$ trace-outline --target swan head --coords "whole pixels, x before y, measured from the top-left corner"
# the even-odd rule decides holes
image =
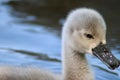
[[[82,9],[77,9],[72,11],[68,16],[64,25],[63,30],[63,45],[65,44],[66,46],[66,44],[72,49],[78,52],[80,53],[78,54],[86,54],[86,53],[95,55],[96,56],[106,64],[110,69],[114,69],[120,65],[120,63],[111,53],[106,44],[106,25],[104,20],[102,16],[96,11],[92,9],[84,8],[80,8]]]

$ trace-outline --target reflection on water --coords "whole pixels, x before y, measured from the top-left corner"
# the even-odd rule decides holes
[[[31,1],[33,0],[27,1],[22,0],[20,1],[13,1],[9,2],[7,1],[6,0],[7,4],[3,4],[1,3],[0,6],[0,63],[1,65],[6,64],[12,65],[33,66],[44,67],[53,71],[54,72],[60,73],[61,71],[61,62],[60,64],[61,56],[60,52],[61,46],[61,39],[60,35],[62,23],[63,23],[65,19],[65,15],[67,14],[69,10],[75,7],[75,5],[71,5],[72,1],[70,1],[66,6],[65,4],[61,5],[57,5],[55,4],[60,3],[60,1],[56,3],[47,4],[47,0],[45,0],[46,2],[43,1],[41,4],[37,4],[36,1],[40,2],[38,0],[34,0],[32,4],[36,4],[36,6],[31,4],[32,3]],[[108,38],[108,43],[111,47],[112,51],[117,58],[120,59],[120,41],[119,32],[120,28],[118,27],[119,25],[119,11],[115,10],[112,10],[115,12],[108,14],[111,10],[108,8],[109,4],[112,4],[112,2],[108,2],[110,3],[104,8],[103,8],[106,3],[101,2],[104,6],[100,6],[100,3],[95,1],[93,4],[99,4],[96,6],[97,5],[88,4],[86,1],[85,3],[88,7],[89,6],[96,8],[101,11],[104,15],[106,19],[108,26],[108,35],[107,40]],[[87,59],[88,59],[90,64],[95,72],[95,74],[96,80],[120,80],[119,75],[120,77],[120,68],[116,70],[112,71],[107,68],[104,64],[93,56],[87,55]],[[27,5],[29,1],[29,5],[25,6]],[[0,2],[4,1],[1,0]],[[78,3],[75,4],[78,5]],[[81,7],[83,3],[80,3],[82,4]]]

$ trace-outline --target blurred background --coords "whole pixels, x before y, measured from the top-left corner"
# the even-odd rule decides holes
[[[103,16],[105,19],[108,28],[107,31],[107,38],[108,44],[110,47],[114,55],[119,59],[120,59],[120,11],[120,0],[0,0],[0,65],[4,65],[25,66],[31,66],[40,67],[51,70],[53,72],[60,74],[62,69],[61,58],[61,29],[64,22],[67,14],[72,10],[81,7],[86,7],[93,8],[100,12]],[[113,71],[109,70],[104,64],[95,57],[93,56],[89,56],[88,54],[87,58],[95,73],[96,80],[120,80],[120,68],[117,69]]]

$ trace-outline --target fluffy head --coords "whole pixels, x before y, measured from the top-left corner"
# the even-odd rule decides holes
[[[62,34],[63,38],[63,45],[67,45],[73,49],[82,53],[92,53],[92,49],[96,47],[99,43],[101,43],[105,44],[106,42],[106,37],[105,39],[106,31],[106,25],[102,16],[96,11],[92,9],[84,8],[80,8],[82,9],[77,9],[72,11],[68,16],[64,25]]]

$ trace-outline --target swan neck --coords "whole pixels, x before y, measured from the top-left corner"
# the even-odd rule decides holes
[[[76,51],[75,50],[70,48],[71,47],[64,46],[63,51],[63,70],[64,80],[93,80],[91,73],[89,69],[87,61],[84,54]]]

